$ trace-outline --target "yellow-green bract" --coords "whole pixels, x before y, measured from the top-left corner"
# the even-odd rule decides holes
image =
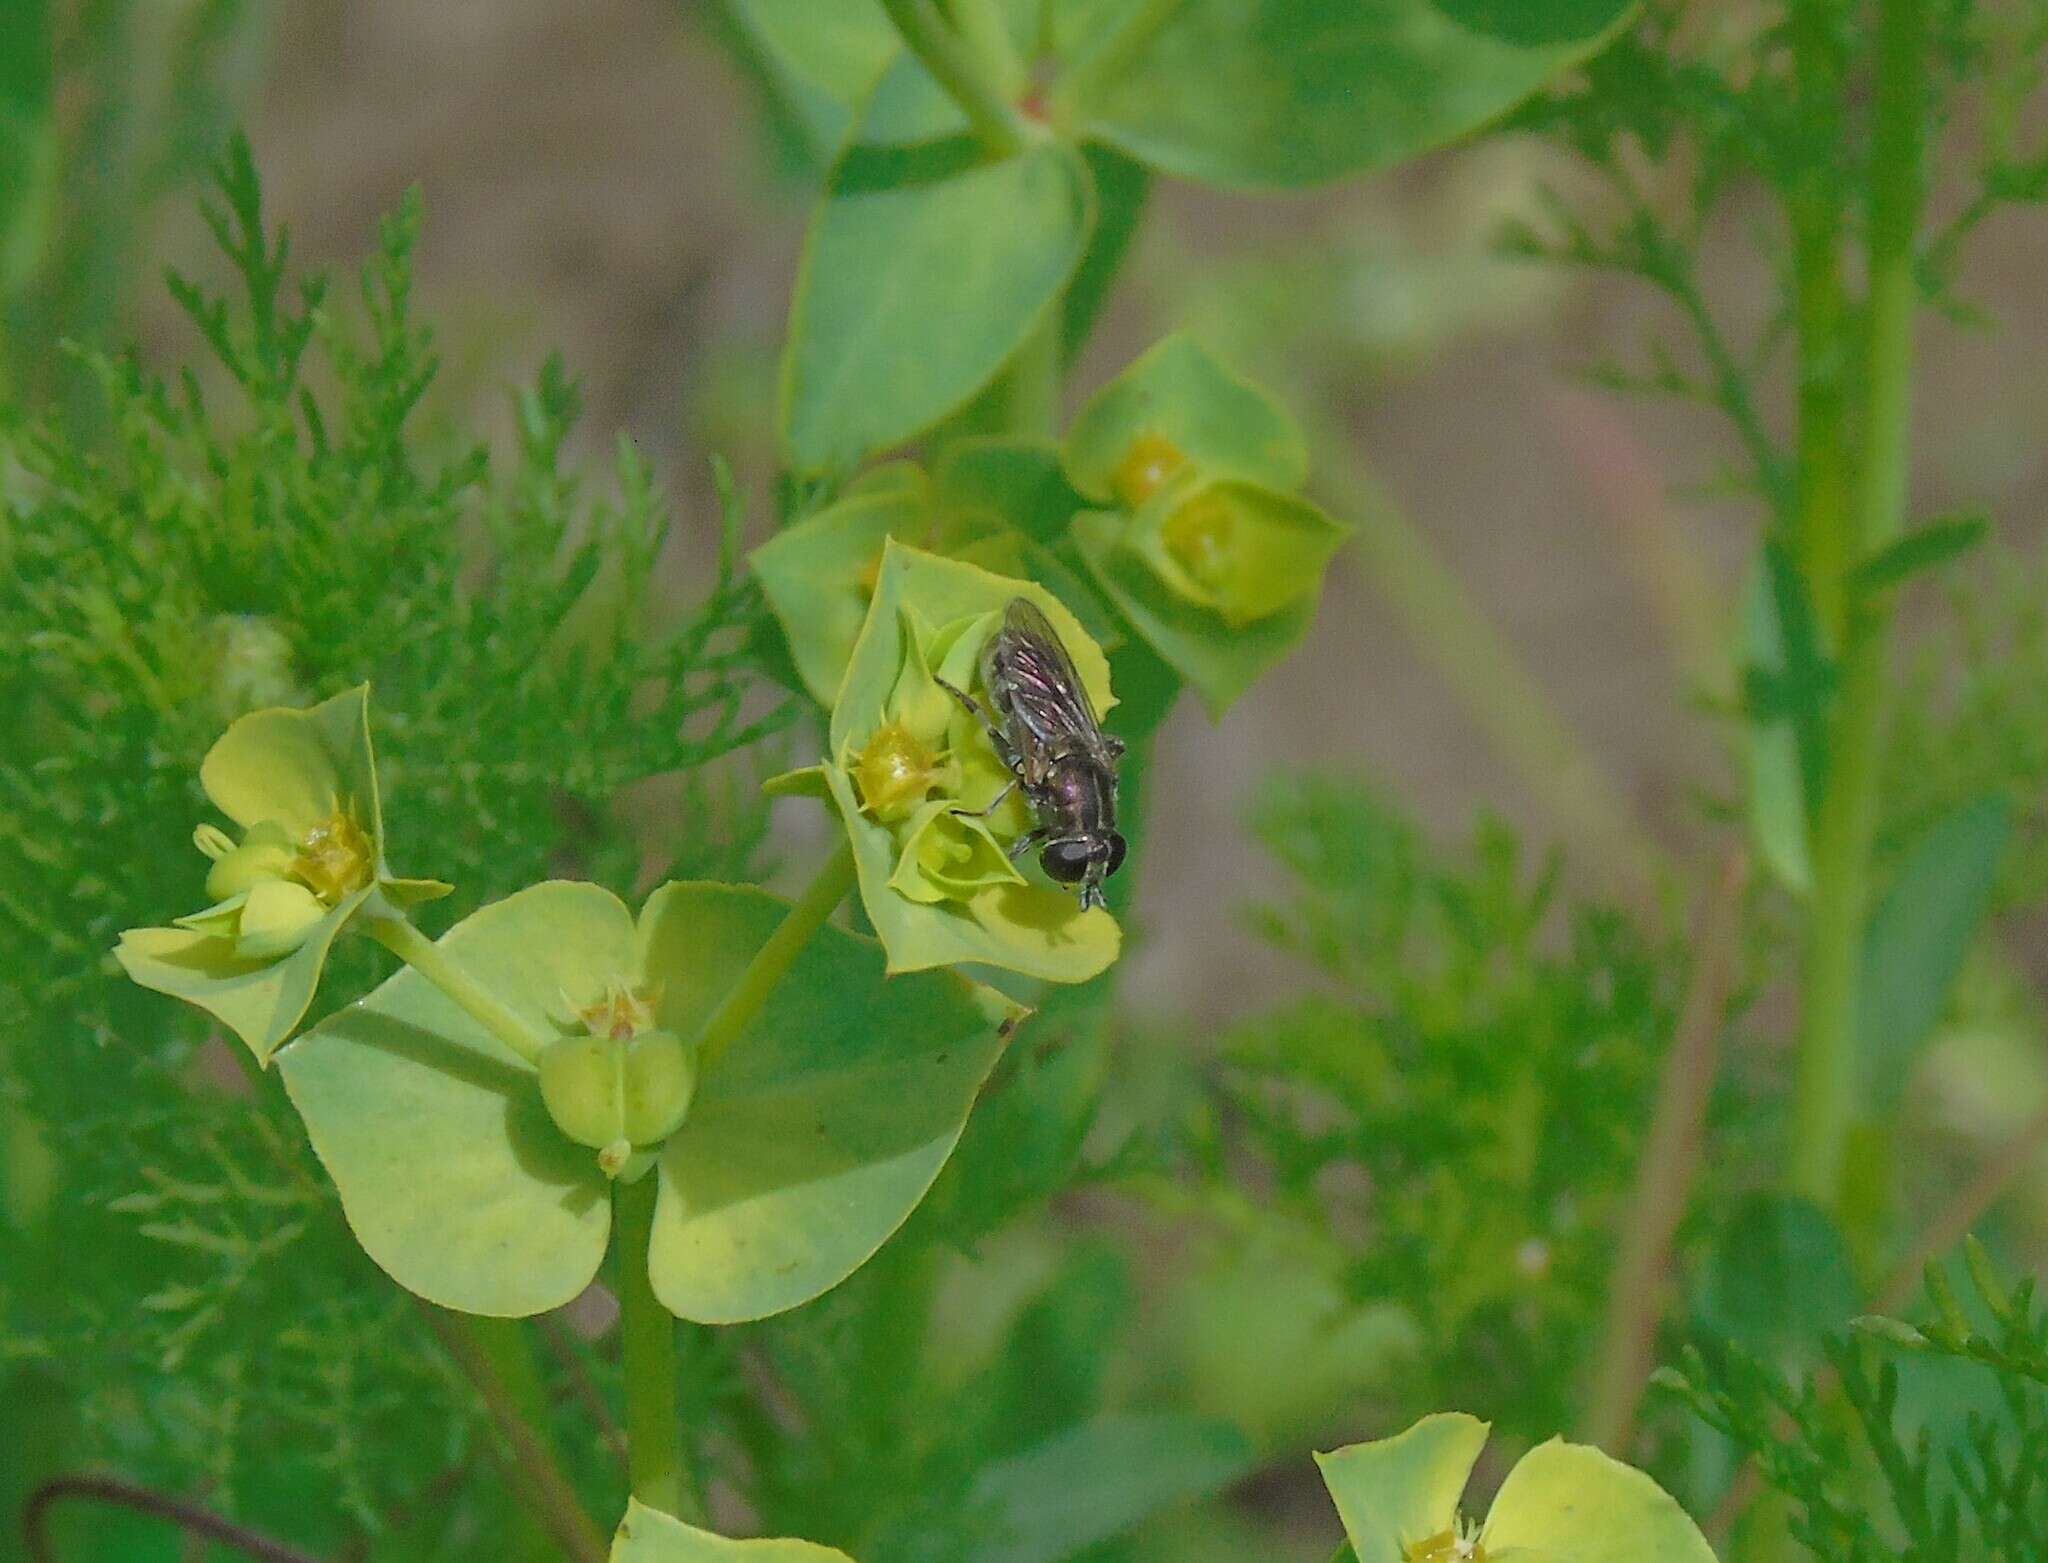
[[[1553,1440],[1528,1452],[1505,1479],[1483,1524],[1474,1526],[1458,1514],[1458,1502],[1488,1436],[1488,1424],[1463,1413],[1440,1413],[1426,1417],[1396,1437],[1353,1445],[1316,1457],[1359,1563],[1600,1563],[1714,1563],[1713,1553],[1685,1511],[1648,1476],[1594,1448]]]
[[[682,1124],[652,1153],[658,1188],[648,1270],[655,1295],[677,1316],[714,1324],[764,1317],[810,1300],[862,1265],[919,1203],[946,1160],[1020,1009],[950,972],[884,982],[883,952],[874,941],[828,926],[819,931],[733,1045],[705,1065]],[[562,1306],[593,1280],[606,1249],[611,1220],[607,1170],[550,1117],[537,1071],[410,967],[280,1051],[277,1064],[362,1247],[402,1286],[444,1307],[514,1317]],[[658,889],[638,916],[597,885],[550,881],[485,907],[450,930],[437,946],[540,1038],[574,1035],[581,1014],[610,994],[631,993],[661,1030],[692,1040],[788,911],[785,901],[751,888],[681,882]]]
[[[217,1016],[265,1063],[310,1006],[331,945],[348,920],[367,908],[395,915],[405,907],[448,893],[449,887],[436,881],[395,878],[385,860],[381,803],[368,723],[368,686],[359,686],[306,710],[271,709],[254,712],[234,722],[201,762],[201,782],[212,803],[245,833],[239,844],[215,826],[202,826],[195,841],[214,861],[205,886],[215,904],[166,926],[127,930],[115,952],[127,974],[140,985],[185,1000]]]
[[[632,1499],[615,1537],[609,1563],[853,1563],[844,1552],[806,1541],[785,1539],[732,1540],[700,1529]]]
[[[1023,799],[1015,794],[992,816],[976,819],[1010,780],[977,720],[939,686],[939,678],[964,691],[974,684],[980,651],[1012,598],[1025,596],[1042,609],[1058,632],[1099,717],[1113,708],[1106,659],[1069,610],[1045,588],[887,541],[873,598],[833,708],[826,761],[770,783],[772,790],[824,797],[836,809],[852,840],[862,899],[895,973],[974,962],[1063,983],[1083,981],[1105,969],[1120,951],[1120,929],[1104,908],[1082,912],[1071,893],[1030,877],[1007,857],[1009,846],[1031,823]]]

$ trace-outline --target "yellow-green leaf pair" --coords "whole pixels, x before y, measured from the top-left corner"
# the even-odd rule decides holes
[[[1106,659],[1072,613],[1051,593],[1033,582],[1002,577],[965,562],[927,554],[886,539],[874,593],[833,707],[826,762],[772,781],[770,789],[828,798],[851,837],[863,901],[895,972],[971,962],[1065,983],[1086,980],[1110,965],[1121,947],[1118,927],[1106,909],[1081,910],[1075,897],[1009,857],[1010,847],[1032,825],[1026,802],[1015,792],[993,813],[982,815],[1011,779],[979,722],[939,684],[974,692],[981,650],[1013,598],[1025,596],[1044,611],[1064,643],[1098,717],[1114,706]]]
[[[949,971],[888,980],[876,942],[828,925],[817,932],[734,1043],[699,1066],[696,1037],[789,910],[788,902],[752,888],[680,882],[657,889],[637,917],[610,892],[588,883],[548,882],[481,908],[437,941],[438,955],[491,995],[535,1042],[530,1062],[411,966],[283,1048],[276,1063],[361,1245],[402,1287],[451,1309],[523,1317],[568,1303],[594,1278],[609,1244],[612,1177],[658,1177],[648,1268],[655,1295],[676,1315],[711,1324],[757,1318],[795,1306],[834,1286],[869,1257],[918,1204],[945,1161],[1020,1009]],[[592,1048],[613,1043],[617,1073],[587,1069]]]
[[[198,827],[194,844],[213,861],[204,883],[212,904],[165,927],[125,932],[115,954],[136,983],[190,1002],[214,1014],[266,1062],[309,1007],[334,938],[358,913],[396,915],[408,906],[449,893],[442,882],[397,878],[389,871],[364,685],[304,710],[272,709],[251,713],[232,724],[201,763],[201,783],[210,800],[242,833],[239,841],[214,824]]]
[[[1648,1476],[1594,1448],[1552,1440],[1528,1452],[1505,1479],[1483,1524],[1473,1525],[1459,1514],[1458,1502],[1489,1433],[1488,1424],[1461,1412],[1427,1416],[1399,1436],[1316,1455],[1358,1563],[1714,1563],[1713,1553],[1685,1511]]]

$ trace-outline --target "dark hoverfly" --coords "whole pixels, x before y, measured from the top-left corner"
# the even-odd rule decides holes
[[[1013,780],[979,815],[990,813],[1018,788],[1030,804],[1037,824],[1011,846],[1012,859],[1037,845],[1046,875],[1061,885],[1079,886],[1082,910],[1103,904],[1102,880],[1118,871],[1126,855],[1126,840],[1116,831],[1117,763],[1126,747],[1120,739],[1104,733],[1057,631],[1037,606],[1021,597],[1010,600],[1001,625],[985,645],[979,666],[989,706],[940,679],[942,686],[983,723],[997,753],[1012,774]]]

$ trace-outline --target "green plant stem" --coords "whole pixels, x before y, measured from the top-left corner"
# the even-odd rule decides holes
[[[1013,97],[1022,91],[1028,78],[1028,71],[1013,42],[1005,19],[995,0],[950,0],[948,10],[958,35],[982,61],[986,75],[1006,98]]]
[[[1792,1187],[1832,1210],[1841,1204],[1844,1153],[1855,1111],[1858,973],[1867,913],[1888,675],[1889,615],[1881,600],[1846,605],[1840,690],[1831,729],[1824,791],[1816,822],[1814,894],[1808,940],[1795,1102]],[[1911,379],[1918,298],[1914,246],[1923,198],[1925,0],[1883,0],[1879,14],[1869,222],[1869,292],[1863,373],[1867,392],[1860,466],[1836,555],[1850,569],[1901,531],[1909,460]]]
[[[931,0],[880,0],[903,41],[968,118],[980,140],[996,155],[1009,155],[1024,146],[1031,132],[1018,109],[995,85],[977,52],[947,24]]]
[[[750,962],[699,1032],[700,1066],[707,1071],[740,1035],[786,974],[790,966],[854,884],[856,876],[851,843],[842,843]]]
[[[363,922],[369,933],[469,1014],[495,1038],[528,1062],[534,1063],[548,1040],[409,922],[401,918],[376,917]]]
[[[1845,542],[1849,473],[1846,418],[1850,339],[1842,269],[1843,189],[1834,175],[1845,75],[1834,24],[1839,0],[1799,0],[1791,14],[1797,118],[1801,139],[1813,150],[1786,201],[1793,239],[1794,313],[1797,342],[1797,477],[1792,551],[1806,579],[1816,618],[1830,650],[1841,647],[1845,626],[1844,580],[1849,564],[1840,552]]]
[[[583,1507],[549,1443],[521,1411],[520,1398],[499,1368],[502,1357],[516,1345],[490,1331],[511,1321],[481,1321],[446,1311],[422,1300],[418,1304],[421,1315],[459,1370],[475,1389],[513,1460],[512,1483],[517,1499],[544,1524],[573,1563],[603,1563],[605,1541]]]
[[[621,1310],[621,1332],[631,1493],[642,1503],[693,1523],[703,1523],[704,1507],[682,1449],[675,1342],[676,1321],[655,1297],[647,1267],[658,1181],[651,1171],[634,1182],[612,1184],[618,1270],[615,1279]]]
[[[1055,83],[1049,95],[1054,122],[1065,126],[1082,114],[1088,101],[1100,88],[1122,76],[1186,0],[1142,0],[1127,11],[1118,25]]]
[[[1563,722],[1547,695],[1399,505],[1353,459],[1340,457],[1332,466],[1332,479],[1348,509],[1358,516],[1357,555],[1367,579],[1402,616],[1410,639],[1433,663],[1486,736],[1509,761],[1568,836],[1595,860],[1608,882],[1642,903],[1651,901],[1664,854],[1634,821],[1630,809]]]

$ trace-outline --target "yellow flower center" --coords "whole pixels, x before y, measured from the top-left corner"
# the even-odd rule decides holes
[[[1406,1563],[1486,1563],[1486,1552],[1475,1531],[1460,1524],[1408,1545],[1405,1549]]]
[[[1186,465],[1185,455],[1172,442],[1157,434],[1145,434],[1136,439],[1110,478],[1111,490],[1127,508],[1135,508],[1159,489]]]
[[[889,821],[906,817],[946,780],[947,768],[936,751],[897,722],[880,727],[851,768],[865,809],[879,820]]]
[[[1178,508],[1166,522],[1161,532],[1167,549],[1198,584],[1212,591],[1221,589],[1230,576],[1235,538],[1235,517],[1228,503],[1213,495],[1201,495]]]
[[[376,869],[371,841],[345,807],[308,831],[302,839],[291,871],[327,905],[332,906],[372,881]]]
[[[614,978],[607,986],[603,995],[590,1004],[576,1010],[577,1018],[591,1035],[627,1041],[654,1026],[654,1006],[658,998],[658,989],[633,985]]]

